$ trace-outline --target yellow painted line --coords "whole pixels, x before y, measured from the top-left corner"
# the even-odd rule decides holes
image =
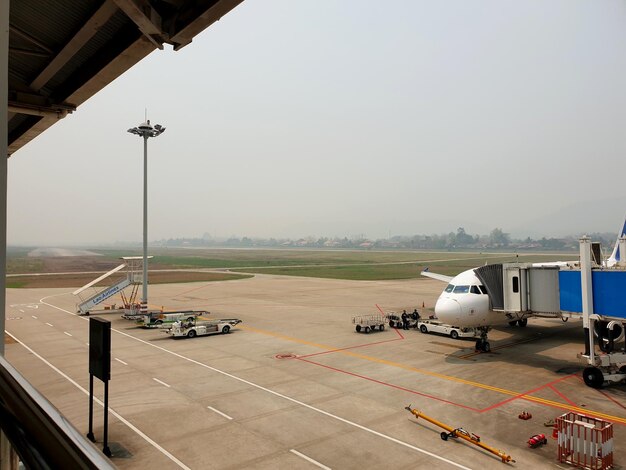
[[[306,345],[322,349],[328,351],[335,351],[338,353],[362,359],[373,362],[403,369],[422,374],[427,375],[446,380],[458,382],[476,387],[498,392],[514,396],[519,395],[519,392],[515,392],[459,378],[421,369],[415,368],[407,365],[354,352],[343,349],[304,340],[277,333],[247,326],[241,328],[255,332]]]
[[[609,420],[626,424],[626,418],[619,417],[595,411],[585,408],[570,405],[501,388],[492,386],[485,384],[439,373],[417,368],[396,362],[365,355],[347,350],[304,340],[273,332],[248,326],[241,325],[241,329],[243,329],[289,341],[322,349],[381,364],[402,369],[437,378],[454,382],[511,396],[562,409],[576,411],[585,414],[589,414]]]
[[[545,338],[545,336],[529,338],[497,346],[490,350],[495,351],[530,342]],[[479,355],[485,353],[478,351],[477,353],[476,351],[460,356],[455,357],[462,359],[467,359],[471,357]]]
[[[315,347],[320,349],[327,350],[336,350],[337,348],[327,345],[319,344],[296,338],[273,332],[252,327],[245,325],[240,325],[240,329],[249,330],[258,333],[286,340],[288,341]]]

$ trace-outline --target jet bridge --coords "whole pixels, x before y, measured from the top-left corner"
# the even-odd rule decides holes
[[[583,379],[588,386],[599,388],[606,384],[626,381],[626,340],[625,336],[626,324],[626,261],[619,261],[613,266],[608,266],[596,257],[589,238],[584,237],[580,239],[580,266],[564,268],[559,272],[561,308],[564,312],[581,313],[586,336],[585,353],[579,356],[589,364],[583,371]],[[619,239],[619,251],[626,254],[626,236]],[[596,342],[601,352],[596,352]]]
[[[588,386],[599,388],[605,384],[626,381],[626,261],[618,261],[616,265],[610,267],[603,261],[599,244],[591,242],[589,238],[583,237],[580,241],[580,262],[528,263],[508,263],[488,265],[475,269],[475,273],[487,290],[491,310],[504,312],[512,321],[524,321],[527,316],[560,318],[565,321],[571,317],[582,318],[586,336],[585,353],[579,356],[590,365],[583,371],[583,379]],[[620,253],[626,253],[626,236],[620,239]],[[601,352],[596,354],[596,343]]]
[[[483,266],[474,271],[485,287],[489,296],[492,310],[505,312],[511,314],[511,318],[525,314],[537,316],[555,317],[560,316],[561,312],[559,301],[559,266],[538,266],[528,263],[504,263]]]

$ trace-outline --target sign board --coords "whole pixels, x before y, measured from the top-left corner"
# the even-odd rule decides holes
[[[102,381],[106,381],[110,380],[111,350],[111,325],[110,321],[95,317],[91,317],[89,324],[89,373],[97,377]]]

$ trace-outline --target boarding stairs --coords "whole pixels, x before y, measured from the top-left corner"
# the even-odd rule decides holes
[[[94,280],[72,293],[80,299],[77,305],[77,312],[82,315],[87,314],[97,305],[116,294],[121,292],[130,285],[135,283],[133,272],[132,270],[126,273],[112,284],[106,287],[96,286],[101,281],[119,272],[128,266],[125,262],[115,268]]]

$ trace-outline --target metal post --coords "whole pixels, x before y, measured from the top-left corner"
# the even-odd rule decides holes
[[[594,351],[593,324],[593,318],[591,317],[594,313],[593,306],[592,278],[591,263],[591,239],[588,237],[583,237],[579,239],[580,247],[581,283],[582,315],[583,313],[583,326],[587,334],[589,345],[589,364],[593,365],[595,361]]]
[[[91,442],[97,442],[93,433],[93,395],[94,397],[93,388],[94,383],[93,378],[93,374],[90,374],[89,383],[89,413],[88,428],[88,432],[86,436]]]
[[[108,424],[109,404],[108,406],[109,401],[108,380],[104,380],[104,422],[103,445],[103,452],[107,457],[111,457],[112,455],[111,451],[108,444]]]
[[[141,304],[143,312],[141,313],[147,313],[148,293],[148,271],[147,267],[148,263],[147,252],[147,177],[147,150],[148,134],[143,134],[144,146],[144,171],[143,194],[143,264],[142,297]]]
[[[158,136],[165,131],[165,127],[158,124],[153,127],[148,119],[146,122],[135,128],[128,129],[128,132],[139,136],[144,139],[144,162],[143,207],[143,273],[142,288],[141,311],[142,315],[147,313],[148,291],[148,277],[147,234],[147,146],[148,138]]]
[[[6,265],[7,189],[8,132],[8,66],[9,30],[10,0],[0,0],[0,356],[4,356],[5,348],[4,334],[5,328],[5,311]]]

